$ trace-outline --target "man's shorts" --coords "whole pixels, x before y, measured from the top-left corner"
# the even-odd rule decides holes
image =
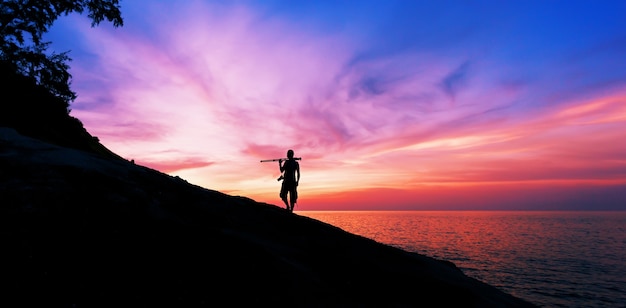
[[[280,193],[280,197],[281,199],[285,199],[287,197],[287,193],[289,193],[291,203],[296,203],[297,199],[297,185],[293,182],[289,182],[283,181]]]

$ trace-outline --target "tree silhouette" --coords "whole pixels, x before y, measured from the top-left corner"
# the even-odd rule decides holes
[[[67,15],[73,12],[82,13],[87,10],[93,28],[105,19],[117,27],[123,25],[119,4],[119,0],[3,0],[0,4],[0,60],[16,72],[34,79],[36,83],[44,87],[54,95],[62,99],[67,105],[76,98],[76,94],[70,89],[71,75],[68,71],[70,58],[67,52],[47,54],[46,51],[50,42],[43,42],[42,37],[50,28],[55,20],[62,15]]]

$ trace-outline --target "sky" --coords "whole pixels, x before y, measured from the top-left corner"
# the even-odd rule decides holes
[[[69,51],[73,90],[78,94],[70,110],[103,145],[125,158],[199,186],[284,207],[278,195],[280,188],[278,163],[263,163],[259,160],[285,157],[290,148],[302,159],[297,210],[626,210],[626,30],[626,1],[175,1],[136,0],[120,2],[124,26],[116,28],[106,22],[92,28],[86,14],[72,14],[58,19],[45,37],[54,52]]]

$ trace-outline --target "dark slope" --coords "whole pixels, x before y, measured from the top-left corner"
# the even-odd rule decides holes
[[[46,143],[20,135],[12,129],[0,128],[0,240],[2,244],[2,300],[24,304],[40,302],[50,306],[86,307],[153,306],[157,304],[171,307],[264,305],[298,307],[414,307],[418,306],[487,307],[526,307],[531,305],[466,276],[452,264],[386,246],[317,221],[286,212],[279,207],[198,187],[178,178],[121,160]]]

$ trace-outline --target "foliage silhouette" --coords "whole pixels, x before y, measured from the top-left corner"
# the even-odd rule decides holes
[[[76,98],[76,93],[70,89],[71,77],[68,71],[70,58],[67,52],[47,54],[46,50],[51,42],[44,42],[42,37],[50,28],[55,20],[62,15],[67,15],[73,12],[82,13],[87,10],[93,28],[105,19],[113,23],[115,27],[123,25],[119,4],[119,0],[57,0],[53,1],[37,0],[3,0],[0,4],[0,60],[5,65],[20,74],[34,79],[36,83],[44,87],[51,93],[65,101],[66,112],[69,112],[69,103]]]

